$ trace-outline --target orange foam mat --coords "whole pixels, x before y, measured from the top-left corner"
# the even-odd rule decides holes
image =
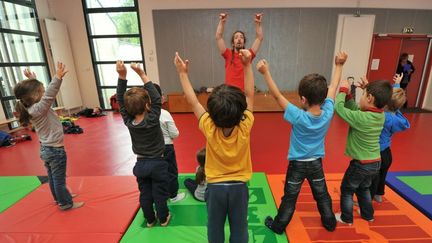
[[[0,242],[80,242],[116,242],[126,230],[138,210],[139,204],[139,193],[134,176],[98,176],[96,177],[67,177],[67,184],[70,190],[78,196],[73,200],[78,201],[84,201],[85,205],[81,208],[62,212],[54,203],[48,184],[44,184],[0,215]]]
[[[370,223],[360,218],[359,214],[354,211],[354,222],[352,226],[349,226],[338,223],[337,228],[334,232],[327,232],[321,225],[320,216],[315,202],[312,196],[311,190],[306,180],[302,187],[296,206],[296,210],[292,219],[286,231],[290,243],[323,242],[351,243],[356,242],[377,242],[381,243],[385,242],[394,243],[421,243],[432,242],[432,225],[431,221],[409,203],[405,201],[390,188],[386,188],[386,194],[383,203],[374,203],[375,215],[375,221]],[[333,208],[335,212],[340,212],[340,186],[343,174],[326,174],[326,178],[328,189],[333,201]],[[283,192],[285,180],[285,175],[267,175],[268,181],[272,191],[273,196],[278,206],[279,206]],[[358,209],[354,206],[354,210]]]

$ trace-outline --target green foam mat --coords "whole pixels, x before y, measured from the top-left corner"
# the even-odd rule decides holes
[[[146,227],[142,211],[140,209],[121,241],[122,243],[139,242],[149,242],[164,243],[169,242],[184,243],[197,242],[195,243],[207,242],[207,215],[206,204],[195,200],[189,192],[184,188],[183,181],[187,178],[194,178],[194,174],[183,174],[179,176],[180,192],[187,192],[186,198],[178,203],[168,204],[172,217],[168,227],[161,227],[159,224],[151,228]],[[274,215],[278,212],[266,178],[265,173],[254,173],[252,179],[248,182],[249,192],[248,220],[249,242],[264,243],[277,243],[288,242],[286,235],[279,235],[275,234],[264,225],[264,220],[267,215]],[[225,241],[228,242],[229,238],[228,219],[225,228]]]
[[[398,179],[402,181],[420,194],[423,195],[432,195],[432,187],[429,185],[432,185],[432,176],[424,175],[426,176],[397,176]]]
[[[39,179],[35,176],[2,176],[0,179],[0,213],[4,211],[13,205],[28,194],[41,185]]]

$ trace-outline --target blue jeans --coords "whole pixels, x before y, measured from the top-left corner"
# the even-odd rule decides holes
[[[379,173],[381,161],[370,163],[366,163],[362,164],[359,160],[351,160],[350,164],[345,173],[341,185],[341,196],[340,205],[342,213],[341,218],[344,222],[349,223],[353,223],[353,194],[356,194],[360,209],[361,213],[361,217],[366,220],[373,220],[374,211],[372,204],[370,191],[369,189],[372,183],[372,179]]]
[[[70,193],[66,187],[66,174],[67,158],[66,153],[63,147],[57,147],[45,146],[41,145],[40,152],[40,157],[44,162],[44,164],[47,170],[48,177],[50,189],[54,199],[60,206],[70,205],[71,208],[73,204],[72,198]]]
[[[167,205],[167,201],[169,196],[168,191],[167,166],[168,168],[167,162],[163,158],[145,159],[138,158],[138,159],[133,169],[133,173],[136,177],[140,193],[140,203],[144,216],[148,223],[154,222],[156,218],[153,207],[153,204],[155,204],[156,211],[160,222],[163,223],[166,221],[169,211]]]
[[[175,151],[174,149],[174,145],[170,144],[166,144],[165,147],[164,152],[164,156],[165,160],[168,162],[168,176],[169,174],[168,181],[168,189],[170,196],[170,198],[175,198],[177,195],[179,187],[178,178],[178,170]]]
[[[321,221],[323,225],[327,230],[332,231],[336,228],[336,221],[334,213],[332,209],[332,200],[328,192],[322,166],[322,159],[320,158],[313,161],[290,161],[286,175],[284,192],[278,212],[271,226],[274,231],[278,233],[283,233],[291,220],[295,210],[295,205],[304,180],[307,179],[311,187],[313,196],[317,204],[318,209],[321,216]]]
[[[224,243],[224,227],[227,215],[229,220],[230,232],[230,243],[248,243],[248,227],[247,218],[249,194],[246,183],[242,182],[222,182],[220,183],[209,183],[206,192],[206,200],[208,216],[208,239],[209,243]]]

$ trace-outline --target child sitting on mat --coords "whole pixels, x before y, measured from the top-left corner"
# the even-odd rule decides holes
[[[230,242],[243,243],[248,242],[248,225],[247,218],[249,194],[247,184],[252,175],[252,166],[250,152],[250,134],[254,120],[253,111],[254,87],[253,73],[251,65],[251,53],[247,50],[241,50],[240,54],[245,74],[244,84],[245,92],[236,87],[222,84],[214,88],[207,101],[208,113],[199,102],[189,80],[188,73],[188,61],[183,61],[176,52],[174,62],[188,103],[199,120],[199,128],[206,138],[206,157],[205,170],[208,184],[206,195],[208,218],[207,230],[209,242],[224,242],[225,238],[224,230],[227,215],[229,219],[230,231]]]
[[[196,169],[195,181],[189,178],[185,179],[184,184],[185,186],[193,196],[196,200],[200,201],[205,202],[205,193],[207,189],[207,184],[205,172],[205,157],[206,149],[204,148],[200,150],[199,150],[197,154],[197,160],[199,165]]]
[[[63,127],[59,120],[57,114],[51,107],[59,90],[65,75],[68,72],[63,63],[58,62],[57,67],[56,74],[45,91],[43,84],[36,79],[36,74],[28,69],[24,70],[24,74],[28,79],[21,81],[14,86],[14,94],[17,99],[15,108],[19,117],[19,122],[24,126],[28,126],[30,122],[38,135],[40,144],[40,157],[45,162],[45,166],[47,170],[50,189],[54,199],[61,210],[67,210],[83,206],[84,202],[73,202],[71,194],[66,187],[66,166],[67,158],[64,146],[64,138]]]
[[[381,165],[378,175],[373,179],[372,184],[370,189],[371,193],[371,198],[378,202],[382,202],[382,196],[384,195],[385,183],[385,179],[388,171],[392,163],[392,154],[390,148],[392,136],[394,133],[403,131],[409,128],[410,124],[408,120],[404,117],[400,110],[406,102],[406,94],[404,90],[400,86],[403,75],[396,74],[393,79],[395,83],[393,86],[393,90],[392,97],[389,103],[385,112],[385,120],[383,129],[381,133],[379,141],[380,145]]]
[[[153,227],[156,222],[156,216],[152,205],[155,204],[157,215],[161,226],[167,226],[171,217],[167,205],[167,201],[169,197],[168,190],[168,164],[164,158],[164,141],[159,120],[161,112],[161,98],[153,83],[149,79],[139,64],[131,63],[131,67],[139,76],[144,83],[144,87],[133,87],[126,91],[127,85],[126,75],[127,71],[123,61],[117,61],[116,65],[116,69],[119,75],[117,89],[117,100],[124,123],[128,129],[132,140],[132,150],[137,156],[137,161],[133,169],[133,174],[136,176],[140,193],[140,205],[147,223],[147,227]]]
[[[347,58],[346,53],[340,52],[335,58],[335,72],[328,89],[325,77],[318,74],[311,74],[307,75],[300,81],[298,91],[301,101],[301,108],[299,108],[289,102],[280,92],[271,76],[267,62],[264,60],[259,61],[257,65],[258,71],[263,74],[270,91],[280,106],[285,110],[284,119],[292,124],[292,130],[288,157],[289,165],[287,170],[285,183],[284,192],[278,212],[274,219],[269,215],[265,220],[265,225],[277,234],[282,234],[290,222],[294,213],[297,199],[301,189],[302,184],[306,178],[310,186],[320,214],[322,224],[327,231],[334,231],[336,226],[336,220],[332,208],[332,200],[328,192],[322,165],[322,159],[325,153],[324,144],[324,140],[333,116],[333,107],[336,90],[339,84],[343,66]]]

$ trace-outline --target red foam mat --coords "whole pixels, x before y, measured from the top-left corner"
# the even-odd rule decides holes
[[[117,241],[126,230],[139,207],[139,193],[134,176],[100,176],[98,177],[68,177],[67,184],[72,192],[78,194],[74,201],[84,201],[85,205],[81,208],[67,211],[60,211],[53,200],[48,184],[44,184],[0,215],[0,242],[8,241],[21,242],[78,242],[84,240],[88,242],[104,242]],[[17,237],[15,241],[13,237]]]
[[[82,242],[101,243],[116,243],[120,241],[122,234],[118,233],[114,234],[115,233],[62,233],[58,234],[54,233],[0,233],[0,242],[5,243],[15,243],[19,242],[34,243],[78,243]]]

